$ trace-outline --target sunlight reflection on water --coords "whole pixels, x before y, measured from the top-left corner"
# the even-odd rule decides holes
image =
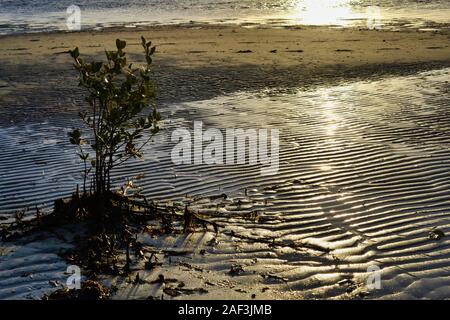
[[[176,1],[148,0],[131,0],[126,2],[113,0],[101,0],[93,2],[86,0],[79,0],[75,3],[81,8],[82,20],[82,28],[87,29],[114,26],[122,26],[135,27],[141,25],[182,23],[194,21],[199,22],[222,23],[258,23],[274,25],[323,25],[346,26],[363,26],[367,24],[367,19],[371,18],[367,8],[376,4],[380,7],[381,17],[385,25],[397,21],[412,21],[416,26],[419,22],[432,21],[439,23],[448,23],[450,15],[450,3],[446,1],[433,0],[425,3],[414,0],[400,1],[342,0],[231,0],[227,1],[213,0],[180,0]],[[60,30],[66,29],[67,7],[73,4],[73,0],[51,0],[43,2],[36,0],[27,1],[9,0],[0,4],[0,34],[37,31]]]
[[[296,4],[292,18],[295,21],[302,24],[311,25],[348,25],[352,19],[361,19],[365,18],[361,11],[358,13],[351,5],[351,0],[326,0],[322,1],[308,0],[303,1],[300,1]]]

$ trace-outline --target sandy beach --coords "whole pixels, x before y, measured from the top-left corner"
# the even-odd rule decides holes
[[[435,32],[404,31],[394,32],[371,30],[347,29],[337,30],[326,27],[247,28],[236,26],[157,26],[140,30],[109,29],[99,32],[32,34],[0,37],[1,85],[0,92],[2,98],[1,123],[14,123],[46,115],[50,112],[60,116],[65,113],[73,114],[77,107],[72,106],[75,95],[68,97],[61,93],[73,90],[75,78],[67,51],[78,45],[83,55],[99,57],[104,54],[104,50],[113,48],[115,39],[119,38],[128,41],[127,51],[132,55],[140,53],[139,40],[141,34],[152,40],[157,49],[155,60],[155,71],[158,88],[158,98],[162,103],[205,99],[241,90],[261,90],[266,88],[291,89],[299,86],[306,88],[315,85],[394,74],[404,74],[448,65],[450,60],[449,32],[444,30]],[[57,86],[59,90],[46,90],[47,85]],[[37,102],[40,106],[39,111],[34,107]]]
[[[247,28],[235,25],[223,26],[190,24],[147,28],[5,36],[0,38],[0,186],[0,223],[12,222],[12,213],[25,207],[27,216],[35,215],[35,208],[50,211],[54,200],[68,195],[80,180],[80,164],[67,140],[67,129],[79,125],[76,115],[83,103],[67,51],[78,45],[82,56],[102,58],[105,49],[112,49],[116,38],[128,41],[127,51],[133,59],[140,53],[139,40],[141,34],[157,46],[155,62],[159,106],[164,119],[162,132],[144,152],[146,160],[128,163],[114,172],[114,181],[118,183],[131,176],[150,199],[194,203],[193,208],[221,226],[219,234],[212,231],[160,236],[144,233],[138,235],[147,252],[157,257],[159,266],[149,271],[144,261],[137,262],[128,278],[98,275],[99,281],[116,289],[113,299],[320,299],[397,299],[448,298],[450,283],[449,236],[437,240],[430,237],[432,230],[450,233],[449,127],[450,33],[445,30],[430,32],[407,30],[399,32],[321,27]],[[214,128],[280,128],[280,171],[274,176],[262,177],[258,166],[174,166],[170,158],[170,132],[179,127],[191,127],[194,119]],[[2,242],[0,249],[0,299],[38,299],[64,285],[68,261],[63,258],[73,245],[78,230],[76,226],[65,226],[60,229],[31,235],[13,242]],[[368,291],[366,280],[374,266],[381,270],[382,288]]]

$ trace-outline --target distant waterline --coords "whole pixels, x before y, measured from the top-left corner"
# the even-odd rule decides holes
[[[379,1],[367,0],[131,0],[127,1],[107,0],[90,1],[86,0],[2,0],[0,4],[0,34],[62,30],[67,30],[66,21],[68,17],[67,8],[76,4],[81,10],[81,29],[91,29],[115,26],[137,27],[141,25],[187,23],[193,22],[206,23],[230,23],[280,25],[319,25],[348,26],[363,25],[370,17],[371,12],[368,8],[375,5],[380,7],[382,25],[393,27],[441,27],[450,22],[450,1],[434,0],[425,2],[417,0],[383,0]]]

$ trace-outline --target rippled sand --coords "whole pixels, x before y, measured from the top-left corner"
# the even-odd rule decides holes
[[[151,272],[140,270],[140,278],[152,281],[160,274],[182,281],[195,292],[191,295],[183,294],[177,298],[251,298],[254,293],[256,298],[450,298],[450,256],[448,236],[438,240],[429,239],[428,234],[434,227],[450,234],[450,174],[449,137],[450,68],[402,77],[390,77],[377,81],[362,81],[283,94],[271,91],[239,92],[208,100],[174,104],[162,112],[166,117],[162,132],[146,152],[144,162],[131,162],[114,173],[116,183],[134,176],[143,193],[155,199],[188,200],[195,196],[206,197],[196,203],[196,210],[212,216],[223,228],[218,236],[208,232],[184,236],[170,236],[154,239],[143,236],[141,240],[154,248],[164,265]],[[72,147],[65,140],[65,131],[78,123],[65,119],[55,119],[48,122],[0,128],[0,209],[4,220],[11,216],[6,213],[24,206],[50,209],[52,199],[67,195],[81,179]],[[262,177],[258,166],[174,166],[170,160],[170,132],[180,126],[192,127],[193,120],[202,120],[205,127],[228,128],[280,128],[280,172],[274,176]],[[62,231],[54,240],[42,236],[2,247],[0,258],[0,298],[38,297],[40,293],[54,289],[48,280],[64,280],[65,263],[56,255],[61,246],[71,246]],[[146,283],[138,285],[119,279],[105,279],[119,287],[116,298],[145,298],[164,294],[162,285]],[[381,290],[369,290],[366,286],[368,268],[374,266],[381,268]],[[228,194],[227,200],[210,200],[208,195]],[[243,268],[235,275],[229,273],[233,265]],[[182,253],[175,256],[170,250]]]

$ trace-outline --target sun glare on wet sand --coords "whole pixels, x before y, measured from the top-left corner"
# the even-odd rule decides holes
[[[294,21],[296,20],[300,23],[308,25],[346,25],[350,23],[352,19],[356,19],[361,18],[361,15],[354,11],[351,5],[351,0],[325,0],[321,1],[311,0],[303,0],[305,1],[300,1],[295,5],[292,17]]]

